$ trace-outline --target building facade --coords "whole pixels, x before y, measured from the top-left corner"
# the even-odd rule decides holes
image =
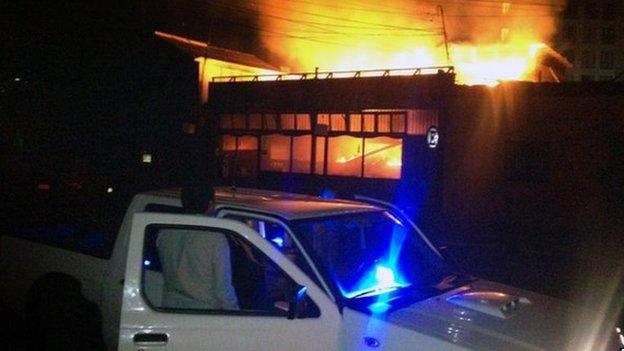
[[[225,184],[318,194],[328,190],[341,197],[350,197],[356,194],[378,197],[399,202],[408,198],[410,207],[418,208],[430,199],[438,199],[440,149],[437,144],[439,135],[444,135],[442,121],[445,115],[446,98],[454,83],[452,68],[435,69],[430,72],[399,76],[383,75],[367,77],[365,72],[352,72],[349,78],[340,78],[331,73],[303,74],[296,79],[276,78],[263,81],[263,77],[253,78],[249,81],[234,81],[212,82],[210,90],[211,98],[208,103],[208,120],[213,122],[219,159],[206,172],[216,172]]]
[[[560,52],[572,63],[573,67],[567,70],[567,81],[607,81],[620,78],[624,70],[624,2],[617,0],[570,0],[563,14],[562,22],[555,39],[555,47]]]

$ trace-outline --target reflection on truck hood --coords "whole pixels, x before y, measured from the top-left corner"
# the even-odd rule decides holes
[[[567,350],[597,351],[599,343],[594,344],[595,335],[591,335],[595,319],[589,311],[564,301],[491,282],[480,280],[472,284],[391,312],[371,317],[345,308],[344,316],[346,324],[356,328],[346,331],[347,349],[367,349],[372,343],[379,342],[379,349],[390,350],[490,350],[494,351]],[[361,347],[367,343],[368,347]]]

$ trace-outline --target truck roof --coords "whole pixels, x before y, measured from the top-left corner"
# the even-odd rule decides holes
[[[217,207],[229,207],[276,215],[289,220],[301,219],[361,212],[379,211],[379,207],[360,202],[336,199],[325,199],[315,196],[267,190],[245,188],[215,187],[215,198]],[[174,188],[147,192],[144,195],[180,199],[181,188]]]

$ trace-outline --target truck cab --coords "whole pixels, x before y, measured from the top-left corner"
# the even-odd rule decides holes
[[[367,313],[376,308],[391,308],[391,304],[406,305],[399,292],[411,289],[413,279],[440,280],[453,273],[441,257],[424,243],[414,241],[399,218],[384,209],[363,203],[338,200],[324,200],[317,197],[259,190],[218,188],[216,192],[217,218],[180,214],[179,204],[157,199],[178,197],[173,193],[151,193],[153,202],[145,204],[144,211],[133,214],[127,252],[119,344],[121,350],[136,350],[138,345],[146,347],[159,345],[165,349],[265,349],[269,350],[314,349],[336,349],[342,338],[343,309],[347,307]],[[208,236],[221,235],[227,238],[232,265],[232,280],[239,304],[238,309],[207,309],[190,306],[167,306],[163,301],[163,275],[156,240],[172,230],[196,230]],[[430,268],[415,271],[408,269],[410,257],[417,257]],[[422,292],[422,297],[432,296],[433,291]],[[433,269],[439,270],[439,276],[433,276]]]
[[[399,209],[372,199],[363,202],[332,199],[272,191],[222,187],[216,189],[216,216],[184,214],[178,189],[147,192],[136,195],[127,210],[109,257],[97,257],[21,237],[0,237],[0,277],[3,282],[0,300],[10,301],[17,311],[24,306],[24,298],[41,277],[60,275],[74,282],[84,299],[96,304],[101,314],[102,335],[109,349],[130,350],[388,350],[491,350],[495,351],[576,350],[610,350],[615,336],[608,311],[600,308],[590,310],[550,297],[466,275],[447,261],[430,241]],[[220,264],[205,270],[205,279],[186,279],[198,292],[228,286],[229,304],[200,304],[182,291],[173,291],[179,298],[172,301],[171,266],[164,261],[160,243],[173,235],[194,241],[190,247],[206,249],[184,263],[201,270],[209,252],[220,255]],[[62,328],[67,335],[66,345],[72,345],[81,334]]]
[[[579,331],[577,318],[592,319],[589,312],[549,297],[464,275],[445,260],[431,243],[399,212],[360,202],[321,199],[317,197],[261,190],[218,188],[216,192],[216,217],[181,214],[177,192],[153,192],[135,200],[143,210],[132,214],[129,222],[119,336],[119,350],[177,350],[181,349],[240,350],[372,350],[377,348],[391,350],[550,350],[575,345],[598,345],[602,338]],[[176,230],[192,231],[198,235],[226,237],[231,261],[231,281],[238,299],[236,308],[215,308],[168,304],[163,297],[164,278],[157,245],[158,239]]]

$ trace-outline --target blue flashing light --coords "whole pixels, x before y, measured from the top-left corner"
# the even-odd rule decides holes
[[[298,300],[302,299],[305,295],[307,290],[307,286],[306,288],[305,286],[301,288],[297,293],[297,300]]]
[[[321,192],[320,196],[323,200],[324,199],[328,200],[335,199],[335,194],[331,189],[327,188],[326,188]]]
[[[373,296],[392,291],[404,287],[411,285],[405,282],[400,278],[400,274],[392,268],[383,264],[377,264],[365,274],[353,291],[346,291],[341,288],[341,291],[345,297],[350,298],[360,295],[361,296]]]
[[[151,265],[151,261],[149,260],[144,260],[144,266],[149,267]]]
[[[380,287],[397,285],[396,284],[395,276],[393,270],[389,268],[384,266],[378,265],[375,270],[375,278],[377,282]]]
[[[280,248],[282,248],[284,244],[284,239],[281,237],[276,237],[270,240]]]
[[[378,302],[372,303],[368,308],[370,309],[369,310],[375,314],[380,314],[384,313],[390,309],[391,305],[386,302],[380,301]]]

